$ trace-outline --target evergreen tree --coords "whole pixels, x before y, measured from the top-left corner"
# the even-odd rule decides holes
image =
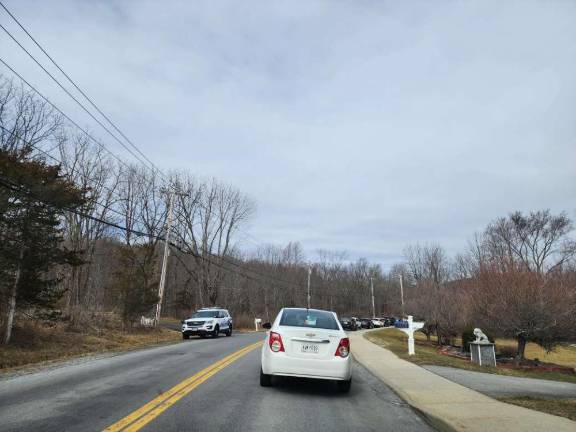
[[[60,175],[60,167],[48,165],[44,161],[33,159],[31,151],[24,148],[17,151],[0,150],[0,268],[2,300],[5,305],[6,312],[2,342],[8,343],[11,337],[14,318],[17,307],[53,307],[63,294],[59,284],[60,279],[58,270],[59,266],[78,265],[80,261],[76,254],[66,249],[62,243],[61,219],[64,211],[72,211],[83,202],[84,193]]]

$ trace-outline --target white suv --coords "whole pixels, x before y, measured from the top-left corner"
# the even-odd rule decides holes
[[[227,336],[231,336],[233,322],[228,310],[215,307],[210,308],[203,308],[197,311],[189,318],[182,321],[182,333],[183,339],[189,339],[190,336],[197,335],[203,338],[209,335],[216,339],[219,335],[219,333],[223,333]]]

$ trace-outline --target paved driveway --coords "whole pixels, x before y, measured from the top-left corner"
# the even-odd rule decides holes
[[[546,380],[527,378],[506,376],[470,371],[454,368],[430,365],[422,367],[445,378],[462,385],[493,397],[505,397],[526,396],[552,398],[576,398],[576,384]]]

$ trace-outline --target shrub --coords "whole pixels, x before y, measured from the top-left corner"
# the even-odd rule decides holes
[[[516,356],[517,352],[517,348],[514,346],[503,345],[498,348],[497,355],[500,357],[509,358],[513,358]]]
[[[462,350],[466,352],[470,352],[470,343],[475,341],[476,340],[476,336],[474,334],[474,327],[466,327],[462,332]],[[495,340],[491,334],[485,331],[484,331],[490,342],[494,343],[494,339]]]

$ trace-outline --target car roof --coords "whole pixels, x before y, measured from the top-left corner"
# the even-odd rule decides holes
[[[281,310],[304,310],[317,311],[322,312],[335,313],[335,312],[327,310],[310,308],[299,308],[291,307],[289,308],[284,308]]]

